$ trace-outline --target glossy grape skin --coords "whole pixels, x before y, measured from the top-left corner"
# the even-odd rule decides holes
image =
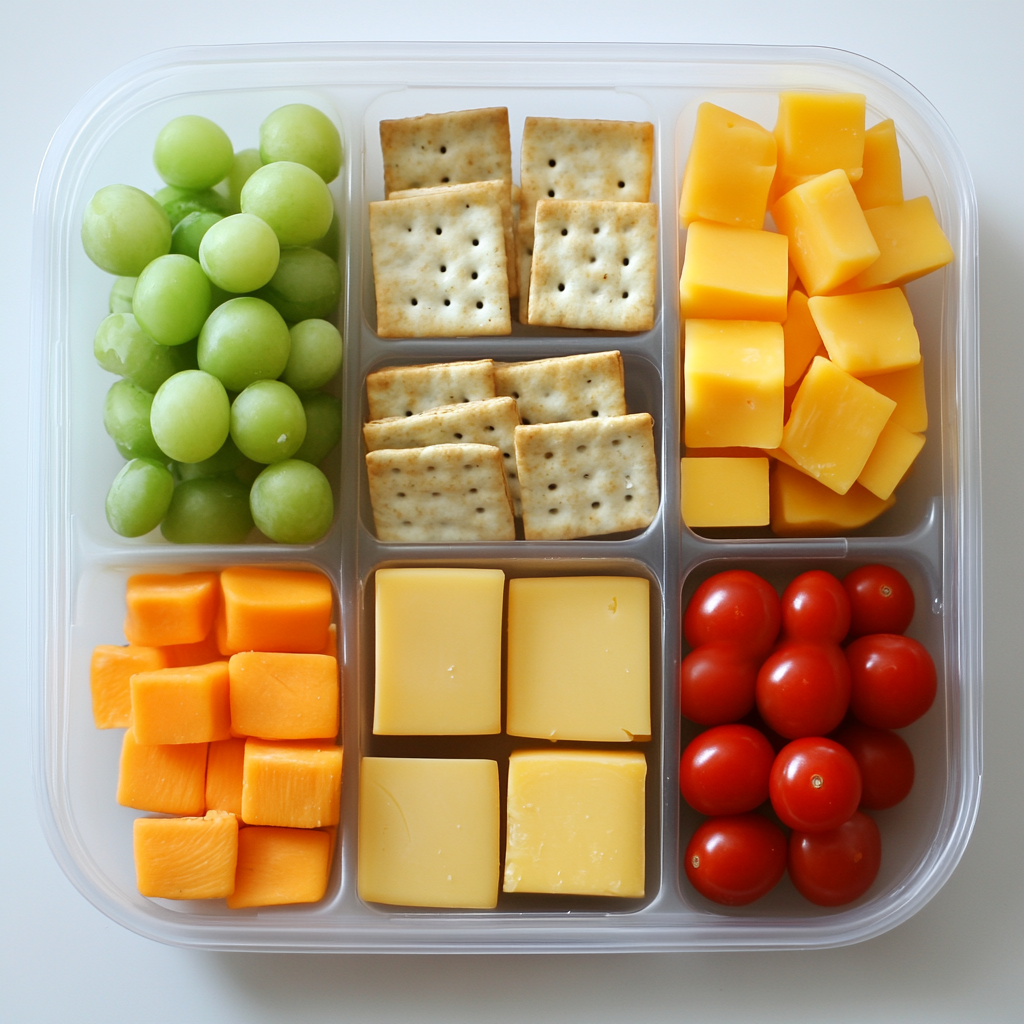
[[[171,249],[172,253],[186,255],[198,262],[202,239],[211,227],[223,219],[220,214],[207,211],[195,211],[182,219],[173,229]]]
[[[171,243],[171,223],[159,203],[142,191],[128,185],[112,184],[98,190],[87,205],[82,221],[81,238],[85,252],[96,265],[109,273],[124,277],[137,277],[150,262],[169,252]]]
[[[253,173],[243,187],[240,197],[242,212],[254,214],[268,223],[279,239],[281,246],[306,246],[327,234],[334,213],[333,200],[326,185],[316,172],[300,164],[289,161],[280,161],[265,165]]]
[[[196,115],[183,115],[168,122],[158,134],[153,153],[154,164],[162,179],[169,184],[183,188],[206,189],[218,183],[229,173],[233,160],[233,150],[229,137],[219,126],[207,118]]]
[[[256,526],[270,539],[281,543],[298,544],[312,544],[327,533],[333,520],[333,497],[328,480],[320,470],[306,462],[290,459],[267,467],[254,482],[250,495],[250,506]]]
[[[287,322],[295,323],[310,319],[325,319],[332,316],[337,307],[341,291],[340,271],[336,262],[322,252],[307,246],[282,250],[277,270],[270,282],[258,292],[258,296],[273,305]]]
[[[213,189],[186,189],[171,185],[167,185],[155,193],[153,197],[166,213],[173,228],[192,212],[212,212],[224,216],[230,212],[228,199]]]
[[[181,481],[218,476],[232,476],[248,488],[263,469],[263,465],[255,462],[242,454],[229,436],[220,449],[209,458],[196,463],[177,463],[177,470]]]
[[[212,476],[185,480],[176,487],[161,525],[161,532],[166,539],[174,543],[217,544],[243,543],[254,525],[249,506],[249,487],[232,477]]]
[[[113,313],[102,321],[94,337],[94,354],[97,361],[104,370],[125,377],[147,392],[154,393],[165,380],[184,367],[176,357],[178,349],[156,344],[139,326],[132,313]]]
[[[140,275],[133,298],[134,315],[142,329],[158,343],[171,346],[184,343],[197,336],[210,311],[212,297],[209,281],[199,264],[188,256],[171,254],[159,258],[150,263]]]
[[[160,388],[154,398],[150,417],[153,433],[157,443],[171,460],[188,463],[199,462],[212,456],[221,448],[228,436],[230,420],[230,406],[226,391],[217,378],[200,370],[187,370],[170,377]]]
[[[342,404],[334,397],[323,392],[313,392],[300,395],[306,419],[306,433],[302,444],[294,454],[294,458],[316,465],[320,464],[337,444],[340,439],[342,430]]]
[[[256,297],[245,296],[230,299],[211,313],[200,334],[198,353],[199,367],[219,378],[230,391],[241,391],[257,380],[272,380],[278,378],[287,364],[291,343],[289,331],[282,317],[270,304]]]
[[[261,380],[250,385],[233,401],[231,409],[231,438],[243,454],[259,463],[269,464],[288,459],[297,451],[306,435],[306,419],[301,401],[291,388],[278,380]]]
[[[341,367],[343,352],[342,338],[336,327],[327,321],[319,319],[310,319],[295,324],[290,328],[291,347],[287,365],[280,379],[298,391],[318,389],[331,381]]]
[[[137,277],[117,277],[111,287],[108,303],[108,309],[111,314],[132,312],[132,298],[137,280]]]
[[[108,492],[105,507],[108,524],[115,533],[125,537],[137,537],[148,533],[159,525],[169,506],[174,488],[173,476],[166,466],[155,460],[140,458],[128,462],[116,476]]]
[[[224,196],[227,204],[228,212],[234,214],[241,212],[240,199],[241,190],[248,178],[263,165],[258,149],[247,149],[235,152],[231,169],[225,179],[217,186],[216,191]]]
[[[150,424],[150,413],[154,395],[127,380],[121,380],[114,383],[108,391],[104,404],[103,416],[104,428],[115,444],[124,459],[147,458],[165,462],[166,457],[155,441]]]
[[[327,183],[333,181],[339,173],[343,158],[340,135],[334,123],[322,112],[306,104],[291,104],[274,110],[261,124],[259,135],[261,160],[264,164],[279,161],[294,161],[312,169]]]
[[[255,291],[269,282],[277,269],[280,255],[280,246],[272,229],[261,219],[250,214],[240,213],[224,219],[213,225],[203,238],[199,250],[199,261],[204,271],[213,283],[228,292],[237,293]]]

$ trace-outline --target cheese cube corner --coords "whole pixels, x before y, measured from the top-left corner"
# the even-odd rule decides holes
[[[133,844],[138,889],[142,896],[180,900],[228,897],[234,890],[238,848],[238,822],[233,814],[214,810],[202,817],[158,818],[137,818],[133,825]]]

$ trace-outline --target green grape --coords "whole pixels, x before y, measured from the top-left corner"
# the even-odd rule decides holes
[[[259,463],[275,463],[289,458],[299,449],[306,435],[306,421],[302,403],[298,396],[288,385],[276,380],[260,380],[248,386],[232,403],[230,433],[233,440],[243,454]]]
[[[240,199],[241,189],[253,172],[263,166],[258,149],[248,149],[239,151],[234,154],[232,167],[225,179],[216,187],[216,191],[224,196],[230,213],[235,214],[241,212]]]
[[[212,312],[204,325],[199,339],[198,356],[200,368],[215,376],[230,390],[241,391],[255,381],[278,378],[287,364],[291,342],[287,326],[279,313],[268,303],[261,299],[247,296],[230,299]]]
[[[108,391],[104,404],[103,421],[106,431],[115,443],[120,454],[126,459],[143,458],[162,460],[166,458],[154,439],[150,423],[150,413],[154,395],[128,380],[121,380],[114,383]]]
[[[132,298],[137,280],[137,277],[117,277],[111,288],[108,305],[109,313],[132,313]]]
[[[185,255],[171,254],[159,258],[150,263],[140,275],[133,298],[134,315],[142,329],[158,343],[171,346],[182,344],[197,336],[210,311],[211,305],[210,283],[198,262]]]
[[[212,189],[201,190],[180,188],[169,184],[156,192],[154,198],[166,213],[173,228],[192,212],[212,212],[225,216],[230,212],[229,203],[226,197]]]
[[[312,464],[298,460],[290,459],[269,466],[261,472],[252,486],[250,494],[250,507],[256,526],[270,539],[281,543],[298,544],[310,544],[320,539],[330,529],[334,513],[332,492],[326,476]]]
[[[333,181],[339,173],[343,157],[340,135],[334,123],[322,112],[307,104],[292,104],[277,109],[266,118],[259,129],[260,156],[264,164],[279,161],[292,161],[313,169],[326,183]]]
[[[214,284],[228,292],[239,293],[254,291],[268,283],[277,269],[280,255],[280,246],[276,236],[268,224],[252,214],[241,213],[229,217],[214,225],[203,238],[199,253],[199,260],[203,269]]]
[[[156,460],[145,458],[137,458],[127,463],[116,476],[108,492],[105,506],[107,522],[116,534],[126,537],[137,537],[148,533],[159,525],[165,514],[171,501],[174,485],[173,476],[166,466]]]
[[[300,396],[306,419],[306,434],[302,444],[293,457],[318,466],[340,440],[342,429],[342,404],[334,397],[323,392],[316,391]]]
[[[202,477],[185,480],[175,488],[169,506],[161,524],[161,532],[166,539],[174,543],[219,544],[243,543],[254,525],[249,506],[249,487],[230,477]]]
[[[102,321],[94,337],[94,354],[98,363],[104,370],[127,378],[133,383],[151,394],[169,377],[182,368],[175,358],[176,349],[157,344],[143,332],[132,313],[113,313]]]
[[[167,215],[158,202],[140,190],[128,185],[112,184],[98,190],[88,204],[83,217],[81,237],[85,252],[96,265],[109,273],[124,277],[138,276],[150,262],[170,251],[171,225]]]
[[[342,363],[343,351],[342,339],[338,330],[327,321],[320,319],[309,319],[298,323],[290,328],[291,346],[287,364],[280,379],[298,391],[317,389],[325,385],[336,375]]]
[[[161,450],[171,459],[185,463],[199,462],[209,458],[221,448],[228,436],[230,423],[230,407],[226,391],[217,378],[201,370],[185,370],[174,375],[162,384],[154,397],[150,414],[150,421],[154,437]]]
[[[333,262],[337,263],[340,252],[340,223],[336,213],[327,232],[322,238],[312,243],[310,247],[327,255]]]
[[[184,188],[201,189],[209,188],[222,180],[231,170],[233,159],[233,150],[229,137],[221,128],[209,119],[196,115],[185,115],[172,119],[158,134],[153,153],[154,164],[161,178],[168,184]]]
[[[201,242],[207,231],[215,224],[223,219],[220,214],[207,211],[196,211],[187,215],[173,228],[172,235],[171,252],[186,255],[198,261]]]
[[[341,290],[340,272],[337,263],[324,254],[312,248],[283,249],[276,274],[260,292],[258,296],[273,305],[287,322],[294,323],[309,319],[323,319],[331,316],[336,310]]]
[[[242,211],[256,215],[268,223],[274,231],[282,246],[304,246],[324,236],[328,231],[334,212],[333,199],[323,180],[309,168],[291,161],[280,161],[264,165],[253,173],[242,188],[240,199]]]

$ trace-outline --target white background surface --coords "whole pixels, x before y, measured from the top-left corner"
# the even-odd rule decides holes
[[[353,2],[180,0],[177,4],[115,0],[2,0],[0,23],[0,433],[4,472],[0,484],[0,906],[0,1020],[7,1022],[104,1022],[427,1021],[766,1021],[1015,1021],[1024,1019],[1024,765],[1021,755],[1024,696],[1020,669],[1023,596],[1020,533],[1022,486],[1024,230],[1024,3],[863,0],[857,3],[658,0],[519,1],[507,6],[462,0]],[[169,948],[135,936],[101,916],[65,881],[39,828],[32,782],[25,649],[25,491],[32,481],[26,459],[31,207],[35,177],[51,135],[83,93],[119,66],[154,49],[188,44],[336,39],[353,40],[527,39],[816,44],[856,51],[894,69],[923,92],[951,124],[974,175],[980,208],[985,567],[985,774],[980,818],[963,860],[945,889],[911,921],[877,939],[851,948],[812,953],[487,957],[357,957],[203,953]]]

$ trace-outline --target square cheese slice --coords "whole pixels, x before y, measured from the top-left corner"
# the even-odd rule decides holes
[[[549,739],[623,742],[649,738],[651,731],[650,702],[650,584],[645,578],[618,576],[562,577],[514,579],[509,584],[507,696],[507,732],[511,735]]]
[[[495,734],[501,731],[501,662],[504,573],[497,569],[424,568],[379,569],[375,577],[376,604],[374,733],[392,735],[458,735]]]
[[[645,796],[646,760],[641,752],[575,750],[571,751],[516,751],[509,758],[506,855],[503,888],[505,892],[532,892],[641,898],[645,890]]]
[[[736,458],[697,457],[681,459],[681,509],[684,523],[691,528],[754,526],[769,525],[769,474],[768,459],[752,457]]]
[[[482,759],[438,759],[366,757],[361,761],[358,836],[358,893],[364,901],[394,905],[491,909],[497,905],[500,851],[499,787],[497,761]]]

